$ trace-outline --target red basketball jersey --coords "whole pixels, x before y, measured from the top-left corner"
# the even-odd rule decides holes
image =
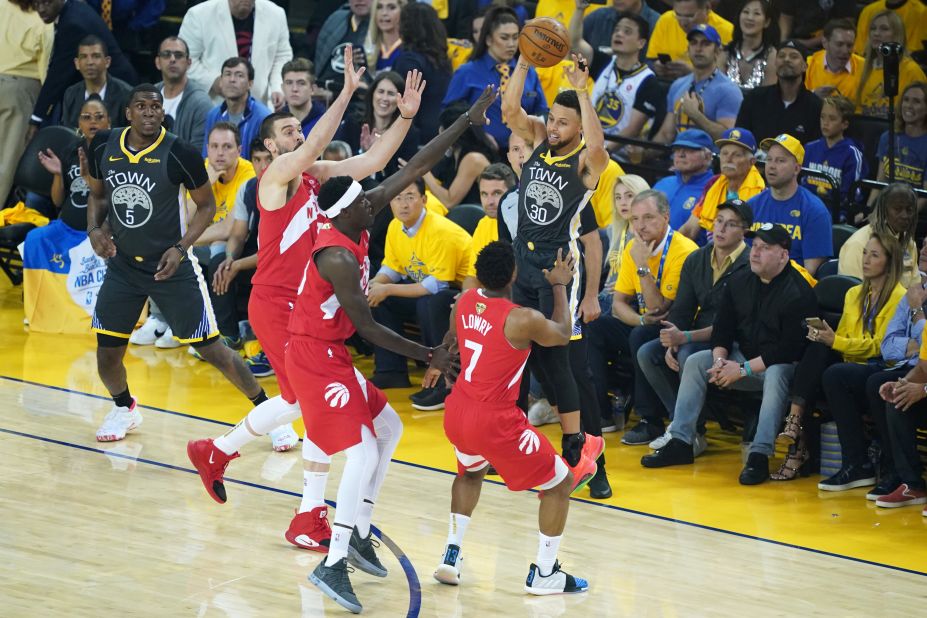
[[[302,180],[292,198],[280,209],[269,211],[262,208],[259,196],[256,202],[261,213],[258,229],[258,263],[251,285],[266,285],[290,290],[295,297],[299,285],[300,277],[312,251],[320,226],[328,221],[318,207],[317,198],[320,187],[319,181],[307,173],[303,173]]]
[[[329,222],[321,226],[309,259],[304,267],[302,281],[299,285],[297,299],[289,321],[289,332],[294,335],[300,335],[328,341],[343,341],[351,336],[355,331],[355,327],[339,303],[335,295],[333,286],[321,276],[315,263],[315,255],[324,248],[337,246],[346,248],[354,254],[360,266],[360,283],[362,291],[366,296],[369,279],[370,264],[368,255],[369,243],[369,232],[363,231],[359,243],[355,243],[335,228]]]
[[[504,331],[505,322],[510,312],[519,306],[506,299],[485,297],[480,289],[470,289],[462,295],[456,304],[456,333],[460,354],[461,370],[453,389],[471,400],[491,402],[515,402],[518,396],[520,380],[531,349],[519,350],[514,348],[506,337]]]

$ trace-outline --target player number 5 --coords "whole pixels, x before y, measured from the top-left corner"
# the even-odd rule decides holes
[[[482,352],[483,346],[482,344],[476,343],[469,340],[464,340],[464,347],[473,351],[470,361],[464,373],[464,379],[469,382],[471,382],[472,374],[476,366]]]

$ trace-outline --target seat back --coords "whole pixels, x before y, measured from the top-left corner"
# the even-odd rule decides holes
[[[14,186],[33,192],[46,197],[50,196],[53,177],[39,162],[37,155],[39,151],[50,149],[61,159],[75,146],[79,138],[75,131],[61,126],[52,126],[41,129],[27,146],[20,159],[14,177]]]
[[[870,174],[875,178],[878,167],[877,153],[879,141],[882,134],[888,131],[889,126],[888,119],[861,115],[853,115],[850,120],[847,136],[855,140],[860,146],[863,153],[866,158]]]
[[[849,289],[861,283],[859,279],[844,275],[831,275],[819,279],[814,291],[819,305],[819,317],[825,320],[835,331],[843,313],[845,296]]]
[[[839,259],[831,259],[820,266],[815,273],[815,278],[819,280],[826,277],[838,274],[838,269]]]
[[[840,250],[845,242],[857,231],[857,228],[847,224],[836,224],[832,226],[833,253],[833,257],[839,257]]]
[[[470,204],[459,204],[448,211],[447,218],[466,230],[472,236],[479,222],[485,215],[485,213],[481,206]]]

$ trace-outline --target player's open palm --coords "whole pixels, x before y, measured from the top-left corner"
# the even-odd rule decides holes
[[[588,63],[583,55],[578,53],[573,53],[572,56],[573,65],[569,67],[564,67],[564,72],[571,86],[576,90],[585,91],[589,77]]]
[[[49,148],[44,151],[39,151],[37,155],[39,161],[43,168],[50,173],[56,175],[61,175],[62,171],[61,161],[53,151]]]
[[[349,44],[344,48],[344,88],[351,93],[355,92],[360,86],[362,82],[362,77],[367,67],[361,67],[355,71],[354,66],[354,59],[353,46]]]
[[[568,286],[575,274],[575,266],[576,262],[572,253],[567,253],[566,257],[563,256],[563,250],[561,247],[558,251],[553,268],[549,270],[544,269],[543,272],[545,278],[551,286],[558,285]]]
[[[421,102],[421,97],[427,82],[423,81],[423,76],[416,68],[411,71],[407,72],[404,93],[397,99],[397,106],[401,115],[406,118],[411,118],[418,112]]]
[[[497,93],[493,85],[488,85],[480,96],[467,112],[469,120],[472,125],[483,126],[488,125],[490,122],[486,114],[487,109],[490,107],[497,97]]]

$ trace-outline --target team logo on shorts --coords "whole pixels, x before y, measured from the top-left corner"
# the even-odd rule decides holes
[[[533,454],[539,450],[540,440],[537,434],[530,429],[525,429],[520,437],[518,449],[526,455],[530,455]]]
[[[563,207],[563,200],[560,192],[553,185],[537,180],[530,180],[525,192],[525,204],[528,218],[537,225],[547,225],[558,219]]]
[[[344,408],[347,404],[350,398],[350,394],[348,389],[344,384],[337,382],[333,382],[325,387],[325,391],[324,398],[331,408]]]
[[[478,315],[480,315],[486,310],[486,306],[484,303],[478,302],[475,306],[476,311]]]
[[[132,228],[141,227],[149,220],[153,210],[150,196],[142,187],[132,184],[123,184],[113,190],[110,200],[117,218],[125,227]]]

